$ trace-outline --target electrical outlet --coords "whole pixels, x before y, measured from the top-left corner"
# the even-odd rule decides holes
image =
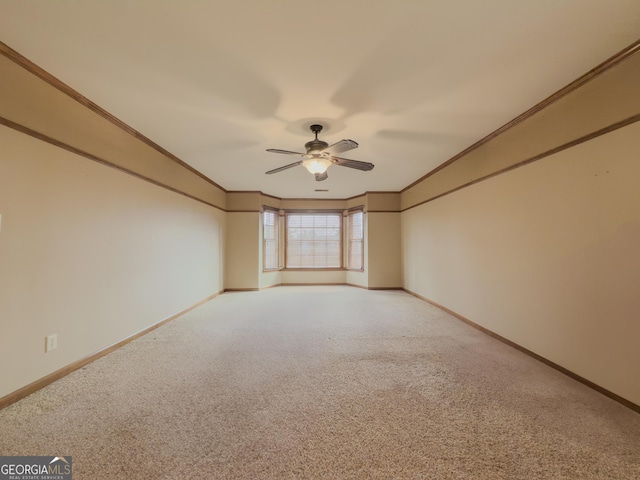
[[[48,336],[47,336],[45,340],[45,353],[47,353],[57,348],[57,334],[53,334]]]

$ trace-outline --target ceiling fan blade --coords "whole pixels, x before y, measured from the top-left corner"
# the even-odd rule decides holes
[[[315,173],[315,177],[316,181],[322,181],[327,179],[328,177],[327,171],[323,172],[325,173]]]
[[[265,172],[266,174],[270,174],[277,173],[284,170],[300,165],[302,162],[302,160],[295,162],[278,168]]]
[[[296,155],[301,156],[306,154],[303,153],[295,152],[286,150],[276,149],[267,149],[266,151],[273,153],[285,154],[290,155]]]
[[[324,153],[328,153],[329,155],[333,155],[345,152],[354,149],[358,147],[358,143],[352,140],[348,139],[344,139],[334,144],[329,146],[321,151]]]
[[[332,157],[336,165],[347,167],[364,171],[369,171],[374,168],[374,164],[367,162],[360,161],[343,158],[337,157]]]

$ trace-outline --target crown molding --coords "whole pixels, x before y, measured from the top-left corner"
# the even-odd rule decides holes
[[[454,188],[402,209],[399,211],[403,212],[438,199],[473,185],[524,166],[580,144],[640,121],[640,113],[614,123],[602,128],[541,153],[484,176],[458,186]]]
[[[7,45],[0,41],[0,54],[17,64],[47,83],[113,124],[130,135],[141,141],[168,158],[203,179],[210,184],[227,194],[227,190],[176,156],[113,115],[72,88]]]
[[[496,137],[526,120],[582,86],[596,78],[633,55],[640,51],[640,39],[633,43],[612,56],[586,73],[540,102],[531,108],[475,143],[468,147],[420,178],[401,190],[401,194],[437,173]]]
[[[0,116],[0,124],[32,137],[93,161],[112,168],[173,192],[184,196],[222,211],[226,211],[224,208],[168,185],[131,170],[118,165],[102,158],[61,141]]]

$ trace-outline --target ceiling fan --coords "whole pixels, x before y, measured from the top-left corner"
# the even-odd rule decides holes
[[[322,181],[328,178],[327,171],[328,167],[334,164],[340,166],[352,168],[364,171],[369,171],[374,168],[374,164],[366,162],[337,157],[335,155],[358,147],[358,143],[352,140],[344,139],[330,146],[329,147],[328,143],[318,139],[318,133],[322,131],[323,126],[318,124],[310,125],[310,129],[315,135],[315,139],[310,141],[305,144],[306,153],[293,152],[288,150],[272,149],[267,149],[268,152],[299,156],[303,158],[298,161],[266,172],[266,174],[273,174],[302,164],[309,172],[315,175],[316,181]]]

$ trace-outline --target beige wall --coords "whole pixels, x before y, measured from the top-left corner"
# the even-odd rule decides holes
[[[401,197],[400,193],[382,192],[371,192],[366,194],[367,203],[366,226],[367,235],[365,245],[365,264],[367,268],[367,288],[401,288],[403,284],[401,265],[401,242],[400,213]]]
[[[224,266],[225,212],[50,145],[0,125],[0,214],[2,218],[0,239],[0,398],[52,372],[176,314],[223,289]],[[44,353],[45,335],[58,334],[58,349]]]
[[[261,255],[260,212],[227,212],[227,237],[225,289],[258,289],[260,285],[260,274],[262,270]]]
[[[401,237],[400,212],[369,212],[366,216],[368,228],[368,249],[366,253],[368,261],[368,288],[399,288],[403,286],[401,266]]]
[[[640,280],[640,189],[637,182],[640,177],[640,122],[601,135],[527,165],[427,202],[441,193],[555,147],[640,112],[636,85],[640,84],[640,56],[636,55],[508,132],[492,140],[473,153],[403,193],[401,221],[403,282],[406,289],[437,303],[636,404],[640,404],[639,298],[637,291]]]

